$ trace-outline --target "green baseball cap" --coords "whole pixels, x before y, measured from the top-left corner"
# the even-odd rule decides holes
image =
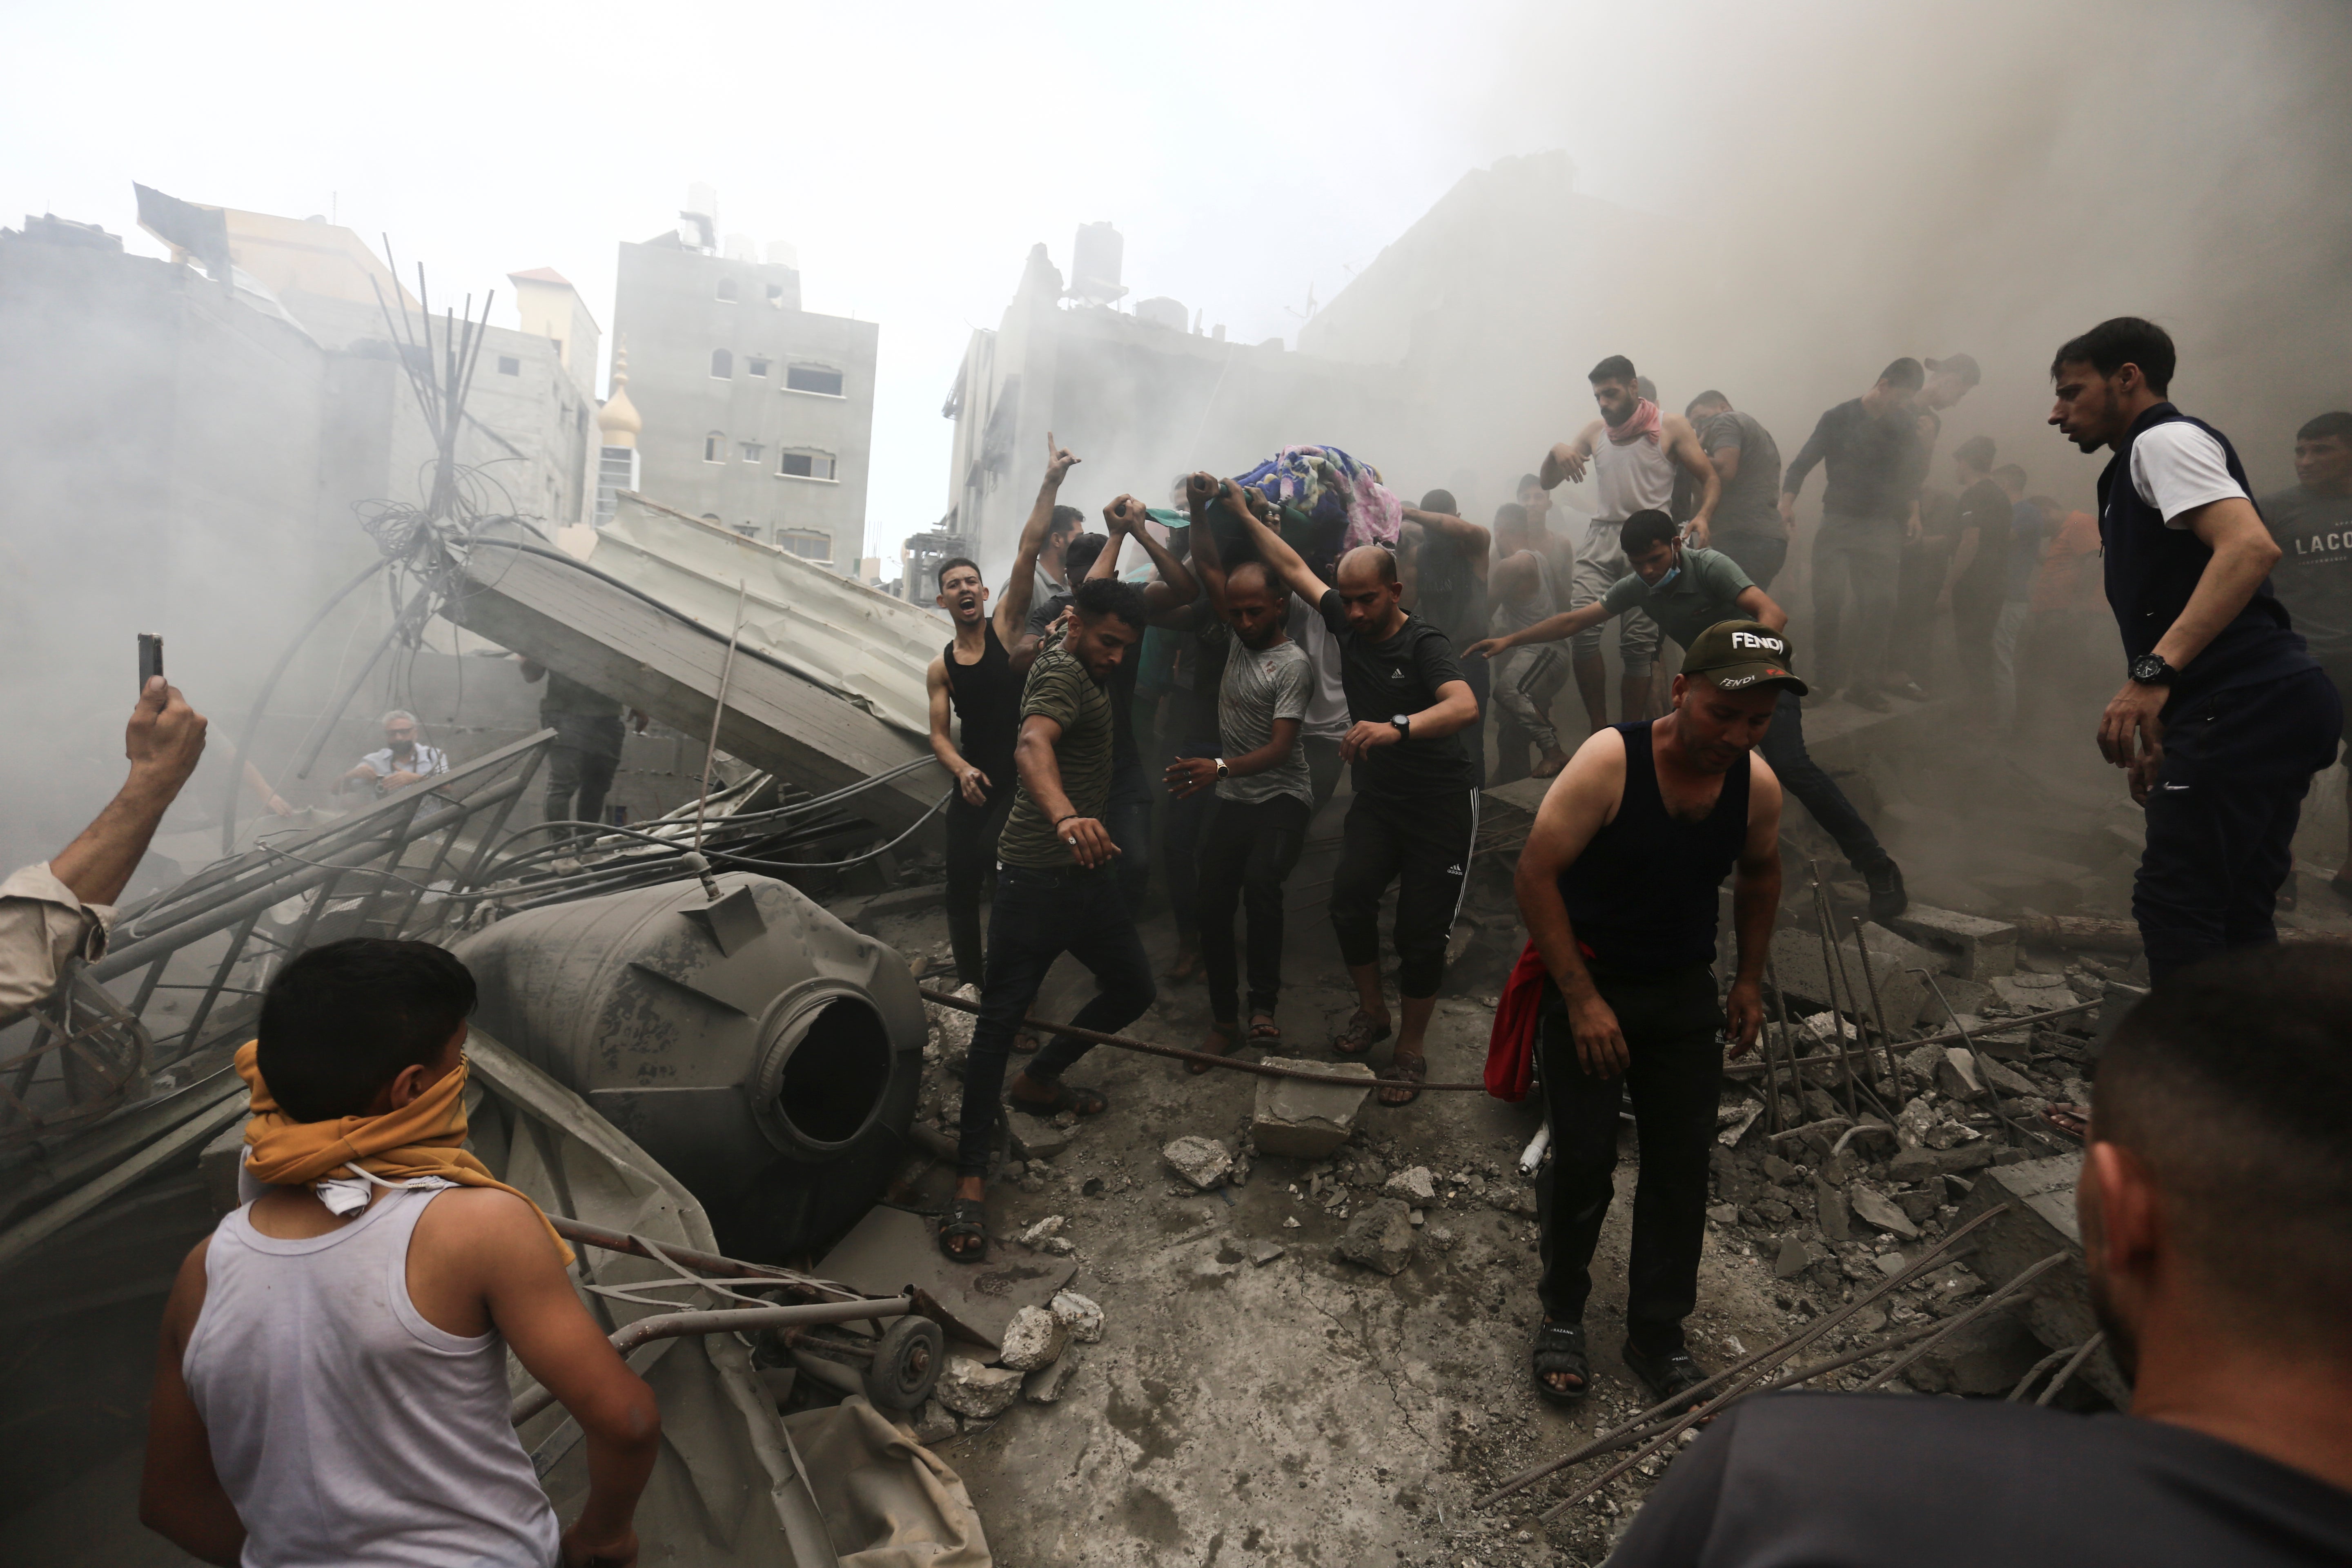
[[[1681,670],[1686,676],[1704,675],[1724,690],[1741,690],[1762,682],[1781,686],[1802,697],[1810,689],[1790,668],[1790,657],[1786,636],[1750,619],[1720,622],[1702,633],[1687,649]]]

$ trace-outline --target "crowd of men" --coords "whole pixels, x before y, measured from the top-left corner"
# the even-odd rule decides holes
[[[1157,800],[1171,900],[1211,1002],[1207,1057],[1279,1045],[1285,889],[1316,808],[1352,781],[1328,916],[1359,1002],[1328,1047],[1361,1058],[1394,1035],[1381,1098],[1411,1104],[1476,831],[1487,704],[1502,750],[1553,775],[1514,879],[1529,939],[1497,1008],[1490,1067],[1540,1092],[1555,1135],[1540,1194],[1542,1316],[1528,1353],[1534,1392],[1572,1405],[1592,1383],[1584,1313],[1628,1099],[1640,1131],[1622,1357],[1662,1400],[1692,1396],[1708,1374],[1688,1352],[1721,1068],[1762,1026],[1761,966],[1780,903],[1781,799],[1791,793],[1839,839],[1884,910],[1903,886],[1860,816],[1803,753],[1801,704],[1835,684],[1867,707],[1924,673],[1901,606],[1935,585],[1994,703],[2036,611],[2032,577],[2074,523],[2030,498],[1981,437],[1958,445],[1950,510],[1910,479],[1979,367],[1961,358],[1893,363],[1864,396],[1830,411],[1784,472],[1770,435],[1714,392],[1667,416],[1622,357],[1592,371],[1599,420],[1553,450],[1487,529],[1428,495],[1399,545],[1330,550],[1234,481],[1192,474],[1165,510],[1119,496],[1093,536],[1057,496],[1076,457],[1056,447],[1002,594],[966,559],[940,574],[952,637],[930,671],[935,749],[952,783],[949,911],[956,965],[982,993],[965,1076],[956,1197],[939,1243],[959,1263],[985,1258],[984,1178],[1000,1104],[1099,1114],[1106,1097],[1065,1079],[1087,1045],[1057,1037],[1003,1081],[1046,967],[1068,952],[1095,973],[1078,1026],[1114,1033],[1148,1007],[1158,986],[1138,933]],[[2271,919],[2309,780],[2336,761],[2352,664],[2352,413],[2320,416],[2297,433],[2295,488],[2256,503],[2229,438],[2167,400],[2175,353],[2160,328],[2119,317],[2057,351],[2052,424],[2084,451],[2110,451],[2092,532],[2127,668],[2095,738],[2148,813],[2135,907],[2155,984],[2100,1058],[2078,1200],[2092,1302],[2136,1394],[2131,1415],[2086,1419],[2015,1405],[1783,1394],[1737,1406],[1690,1446],[1620,1544],[1618,1562],[2336,1563],[2352,1559],[2352,1363],[2341,1308],[2352,1287],[2352,972],[2326,949],[2279,947]],[[238,1066],[252,1096],[238,1209],[186,1260],[163,1316],[141,1517],[206,1562],[634,1562],[633,1513],[657,1450],[660,1412],[573,1293],[562,1247],[529,1202],[461,1152],[469,974],[440,948],[362,938],[298,954],[274,974]],[[65,851],[0,883],[0,1024],[44,999],[69,963],[102,953],[114,900],[204,749],[205,721],[159,677],[133,710],[124,790]],[[508,1349],[581,1423],[592,1483],[582,1515],[562,1529],[508,1421]],[[1769,586],[1785,558],[1793,499],[1816,465],[1829,475],[1813,562],[1821,647],[1801,671]],[[1549,489],[1589,469],[1608,515],[1569,551],[1544,527]],[[352,781],[391,791],[436,772],[408,714]],[[1160,653],[1181,674],[1156,780],[1147,760],[1139,673]],[[1573,679],[1594,722],[1572,754],[1559,744],[1548,705]],[[1597,634],[1618,618],[1622,721],[1607,724]],[[592,762],[619,721],[597,698],[572,740]],[[1737,963],[1716,975],[1718,889],[1730,879]],[[1384,990],[1379,910],[1392,886],[1396,1005]],[[1652,668],[1668,637],[1682,650],[1659,712]],[[1129,541],[1150,561],[1148,583],[1119,574]]]

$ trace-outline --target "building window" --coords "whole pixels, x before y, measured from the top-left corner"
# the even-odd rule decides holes
[[[710,374],[713,379],[731,379],[733,373],[733,363],[731,353],[722,348],[713,350],[710,358]]]
[[[835,458],[830,453],[802,450],[783,452],[778,471],[779,476],[833,481],[836,479]]]
[[[739,444],[741,460],[750,463],[759,463],[763,459],[764,447],[761,443],[744,442]]]
[[[836,397],[844,396],[844,375],[841,371],[814,364],[793,363],[787,368],[786,386],[789,390]]]
[[[770,375],[772,367],[772,361],[766,358],[753,357],[747,360],[747,373],[750,376],[764,378]]]
[[[784,290],[781,284],[772,282],[766,285],[765,293],[767,301],[772,305],[780,305],[783,300]]]
[[[725,461],[724,451],[726,441],[722,432],[711,431],[705,436],[704,461],[710,463],[719,463]]]
[[[498,357],[497,365],[498,374],[511,376],[519,376],[520,373],[520,361],[519,357],[502,355]]]
[[[717,281],[715,297],[719,302],[733,303],[738,300],[738,286],[736,280],[730,278],[721,278]]]
[[[783,551],[803,559],[829,563],[832,559],[832,540],[829,534],[817,531],[803,529],[779,529],[775,542]]]

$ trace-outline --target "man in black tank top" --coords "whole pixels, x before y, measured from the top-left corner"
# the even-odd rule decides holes
[[[1017,784],[1013,762],[1024,676],[1011,667],[1008,651],[1023,638],[1034,586],[1036,561],[1055,511],[1059,485],[1078,458],[1055,446],[1048,434],[1049,459],[1035,505],[1024,527],[1003,593],[990,614],[988,591],[976,563],[961,556],[943,563],[935,603],[949,613],[956,636],[927,669],[931,750],[958,787],[946,816],[946,904],[952,952],[960,983],[984,983],[984,955],[979,913],[979,898]],[[950,734],[950,711],[961,723],[961,740]]]
[[[1580,1318],[1591,1286],[1589,1267],[1612,1193],[1619,1105],[1629,1089],[1639,1132],[1640,1163],[1627,1289],[1625,1363],[1664,1400],[1707,1377],[1685,1352],[1681,1321],[1695,1307],[1707,1188],[1707,1151],[1716,1128],[1724,1031],[1736,1056],[1750,1047],[1761,1023],[1760,979],[1780,895],[1780,784],[1757,751],[1782,689],[1806,691],[1790,669],[1783,637],[1758,622],[1728,621],[1711,626],[1690,644],[1665,718],[1599,731],[1583,743],[1548,793],[1515,875],[1517,902],[1544,970],[1536,1058],[1553,1132],[1550,1172],[1538,1186],[1545,1321],[1534,1342],[1536,1391],[1558,1404],[1582,1397],[1591,1380]],[[1719,884],[1733,870],[1738,962],[1724,1006],[1717,1004],[1714,975]]]

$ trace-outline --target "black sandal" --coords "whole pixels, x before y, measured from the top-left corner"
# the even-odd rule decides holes
[[[938,1236],[938,1244],[943,1255],[951,1262],[969,1265],[984,1261],[987,1253],[988,1240],[984,1220],[984,1205],[982,1200],[957,1198],[950,1202]],[[979,1245],[966,1249],[957,1248],[954,1242],[977,1238]]]
[[[1709,1381],[1710,1375],[1683,1349],[1659,1355],[1643,1352],[1629,1341],[1622,1349],[1623,1363],[1649,1387],[1658,1404],[1675,1401],[1687,1391]],[[1694,1398],[1680,1414],[1694,1412],[1706,1401]]]
[[[1009,1092],[1006,1103],[1028,1114],[1049,1117],[1066,1110],[1080,1117],[1097,1116],[1108,1109],[1108,1100],[1100,1092],[1088,1089],[1066,1085],[1057,1080],[1044,1080],[1054,1091],[1050,1100],[1035,1101]]]
[[[1531,1365],[1537,1393],[1548,1401],[1559,1405],[1572,1405],[1581,1401],[1590,1391],[1591,1380],[1583,1324],[1547,1321],[1538,1324],[1532,1344]],[[1553,1375],[1568,1375],[1579,1380],[1573,1389],[1561,1389],[1548,1380]]]
[[[1392,1080],[1404,1079],[1415,1083],[1426,1082],[1428,1069],[1425,1056],[1393,1056],[1388,1078]],[[1398,1109],[1412,1103],[1419,1098],[1420,1089],[1402,1090],[1391,1082],[1379,1087],[1380,1104]],[[1392,1100],[1388,1097],[1402,1092],[1402,1098]]]
[[[1376,1025],[1364,1010],[1359,1007],[1351,1016],[1345,1029],[1330,1041],[1331,1048],[1341,1057],[1360,1058],[1368,1054],[1373,1046],[1388,1038],[1391,1026],[1384,1023]]]

